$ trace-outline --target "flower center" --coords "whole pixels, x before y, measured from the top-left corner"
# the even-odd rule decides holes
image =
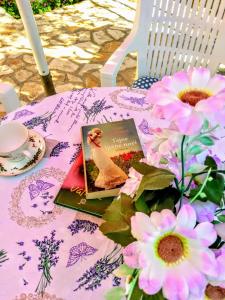
[[[183,242],[178,236],[174,235],[169,235],[164,237],[159,241],[157,251],[158,249],[158,254],[162,260],[163,260],[167,263],[174,263],[180,260],[184,255],[184,246]]]
[[[225,289],[221,287],[217,286],[213,286],[209,284],[208,284],[205,291],[206,296],[211,300],[224,300],[225,298]]]
[[[209,92],[204,91],[200,90],[187,90],[179,93],[178,97],[182,102],[190,104],[191,106],[195,106],[200,100],[206,99],[211,96]]]

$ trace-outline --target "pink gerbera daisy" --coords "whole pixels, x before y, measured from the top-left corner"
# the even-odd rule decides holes
[[[218,265],[213,251],[208,248],[216,239],[217,235],[212,224],[208,222],[204,222],[196,226],[196,215],[194,209],[188,204],[183,206],[176,217],[171,210],[165,209],[160,212],[153,212],[149,218],[145,213],[137,212],[131,219],[131,223],[132,235],[138,240],[128,245],[124,250],[124,258],[125,262],[129,267],[140,269],[139,282],[139,286],[146,293],[150,295],[156,294],[162,289],[164,297],[169,300],[178,299],[186,300],[192,295],[201,299],[204,297],[204,292],[208,282],[207,278],[211,277],[215,278],[218,274]]]
[[[172,76],[166,76],[160,81],[154,84],[148,92],[147,96],[147,100],[154,105],[153,110],[153,115],[157,117],[164,118],[172,122],[181,133],[188,135],[196,134],[202,126],[205,118],[206,119],[210,120],[211,124],[225,124],[225,77],[221,75],[216,75],[210,79],[210,71],[205,68],[193,68],[186,72],[182,71],[176,73]]]

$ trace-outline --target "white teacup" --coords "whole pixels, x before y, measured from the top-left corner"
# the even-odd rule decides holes
[[[28,149],[29,143],[28,144],[29,136],[29,131],[24,125],[14,121],[12,121],[7,123],[0,126],[0,157],[6,158],[13,161],[19,161],[25,158],[26,157],[30,159],[34,156],[30,153]]]

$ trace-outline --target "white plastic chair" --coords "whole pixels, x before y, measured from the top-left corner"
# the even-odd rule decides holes
[[[116,86],[116,77],[122,63],[127,55],[132,52],[137,52],[137,77],[148,76],[160,78],[164,75],[170,75],[179,70],[186,69],[190,66],[205,66],[209,68],[214,75],[220,63],[225,63],[225,0],[137,0],[137,6],[135,19],[133,28],[128,36],[120,46],[112,55],[101,70],[101,86]]]
[[[12,85],[11,85],[7,83],[1,83],[0,81],[0,103],[2,103],[5,110],[8,113],[16,109],[20,106],[20,102],[18,97]]]

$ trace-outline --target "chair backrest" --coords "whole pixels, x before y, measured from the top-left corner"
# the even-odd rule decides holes
[[[225,62],[225,0],[138,0],[134,26],[131,33],[134,38],[134,43],[136,44],[138,56],[138,67],[137,65],[138,76],[149,75],[161,78],[164,75],[169,75],[179,70],[186,69],[190,66],[202,66],[209,67],[212,73],[215,73],[219,64]]]

